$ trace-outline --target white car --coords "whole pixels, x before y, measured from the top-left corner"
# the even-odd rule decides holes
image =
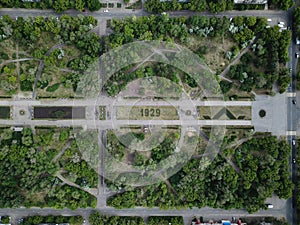
[[[108,12],[110,11],[106,9],[102,12]]]
[[[296,142],[294,138],[292,141],[292,145],[296,145]]]
[[[266,204],[267,208],[270,209],[274,208],[275,207],[271,204]]]
[[[272,22],[272,19],[268,18],[267,20],[268,22]]]

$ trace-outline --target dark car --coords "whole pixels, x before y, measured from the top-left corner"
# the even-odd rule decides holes
[[[293,99],[292,102],[295,106],[296,103],[296,100]]]

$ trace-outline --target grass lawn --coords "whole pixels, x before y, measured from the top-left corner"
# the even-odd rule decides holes
[[[179,118],[178,113],[178,109],[174,107],[170,106],[135,106],[131,107],[121,106],[117,108],[117,119],[122,120],[127,120],[125,119],[132,120],[178,120]]]
[[[0,96],[10,96],[16,93],[18,89],[18,77],[17,64],[15,63],[10,63],[3,65],[0,69],[1,70],[0,75],[1,82],[0,83]]]
[[[239,140],[243,138],[250,137],[253,132],[254,128],[252,127],[241,127],[231,126],[227,126],[226,128],[226,132],[225,136],[230,138]]]
[[[233,114],[235,115],[236,119],[247,120],[251,120],[252,116],[252,113],[251,106],[227,106],[226,108]]]
[[[158,148],[159,145],[162,144],[165,139],[171,138],[175,146],[177,146],[177,143],[180,137],[180,128],[176,126],[170,127],[156,127],[151,129],[146,132],[142,127],[137,126],[133,127],[124,127],[118,130],[108,130],[107,133],[108,152],[116,159],[122,162],[127,164],[132,165],[137,161],[137,157],[141,156],[147,160],[151,159],[152,151]],[[110,166],[118,168],[117,164],[116,166],[110,165]]]
[[[33,91],[33,86],[36,76],[36,74],[39,63],[40,62],[36,61],[31,60],[31,61],[20,62],[20,85],[21,91]]]
[[[47,32],[43,32],[41,35],[41,36],[35,46],[37,48],[39,48],[47,50],[51,49],[51,48],[57,44],[58,44],[56,40],[55,42],[55,38],[53,34]]]
[[[254,100],[254,95],[252,93],[246,92],[240,90],[234,85],[228,93],[224,94],[225,100],[227,99],[232,100],[239,101],[237,100],[243,101],[250,100],[248,101]]]
[[[208,67],[214,71],[220,71],[224,70],[229,63],[229,60],[225,58],[227,50],[229,52],[231,48],[236,45],[235,43],[228,39],[220,37],[213,37],[215,38],[209,37],[203,37],[191,36],[190,40],[188,45],[187,43],[187,47],[193,51],[197,50],[197,49],[201,48],[205,49],[205,50],[202,55]]]
[[[99,106],[99,120],[106,120],[106,106]]]
[[[251,111],[252,111],[250,106],[229,106],[225,107],[219,106],[211,106],[213,107],[207,106],[199,106],[197,108],[199,115],[199,119],[202,120],[223,120],[221,119],[228,120],[251,120],[252,116]]]
[[[70,128],[66,128],[48,127],[37,127],[35,128],[36,134],[37,136],[45,138],[43,139],[45,140],[49,140],[46,145],[41,145],[41,149],[42,148],[46,150],[52,149],[56,151],[57,153],[66,145],[67,141],[68,140],[61,141],[60,136],[61,133],[64,132],[69,132],[70,130]]]
[[[41,77],[40,78],[40,82],[45,82],[49,83],[47,87],[39,87],[37,90],[37,94],[38,98],[67,98],[74,97],[74,91],[72,87],[67,87],[61,82],[63,77],[68,75],[69,72],[60,71],[60,70],[53,68],[46,68],[42,73]],[[53,91],[50,91],[49,87],[54,85],[58,85],[59,87]]]
[[[0,63],[5,62],[3,61],[7,60],[13,59],[13,54],[16,53],[16,45],[12,38],[8,39],[7,39],[0,42],[0,53],[1,51]]]

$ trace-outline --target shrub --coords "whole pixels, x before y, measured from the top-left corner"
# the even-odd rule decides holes
[[[60,83],[55,83],[57,84],[54,84],[50,86],[49,85],[46,89],[47,92],[52,92],[56,91],[59,87]]]

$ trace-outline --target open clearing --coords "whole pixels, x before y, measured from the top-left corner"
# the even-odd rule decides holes
[[[213,38],[209,37],[205,38],[201,37],[197,37],[193,36],[192,38],[191,36],[188,46],[188,48],[193,50],[201,48],[203,49],[202,54],[208,67],[214,71],[222,70],[226,68],[226,64],[227,66],[229,64],[229,60],[225,58],[226,53],[228,50],[229,52],[232,47],[236,45],[236,44],[229,40],[221,37],[217,38]]]

